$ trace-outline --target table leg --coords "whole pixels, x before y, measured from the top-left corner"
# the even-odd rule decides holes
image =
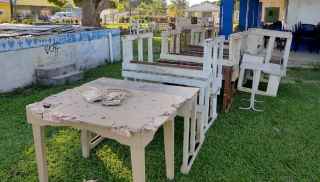
[[[198,105],[200,109],[199,117],[198,117],[197,118],[197,134],[198,132],[199,136],[197,136],[198,141],[202,142],[203,140],[204,142],[205,134],[204,136],[205,123],[208,121],[205,121],[205,111],[204,113],[205,107],[205,90],[204,88],[200,88],[199,97],[199,105]],[[197,117],[198,115],[197,113]]]
[[[89,137],[90,139],[89,134],[90,134],[88,130],[82,129],[81,132],[81,140],[82,154],[84,158],[89,158],[90,154],[90,141]]]
[[[145,148],[143,147],[132,146],[130,147],[131,151],[131,158],[132,166],[133,178],[133,182],[145,182]]]
[[[174,122],[173,120],[171,121],[167,121],[164,125],[164,135],[165,151],[166,169],[167,178],[171,180],[175,179],[174,178]]]
[[[181,171],[184,173],[186,173],[188,164],[189,154],[190,149],[192,149],[190,145],[190,117],[188,116],[184,116],[184,131],[183,148],[183,162],[181,167]],[[191,137],[192,139],[192,136]]]
[[[44,131],[45,127],[36,125],[32,125],[34,141],[36,155],[37,167],[38,171],[39,179],[40,182],[48,182],[48,169],[46,156],[46,152],[44,140]]]

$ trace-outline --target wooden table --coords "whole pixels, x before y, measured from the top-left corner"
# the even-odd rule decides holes
[[[122,144],[130,146],[133,177],[133,182],[141,182],[145,181],[145,147],[152,141],[155,134],[160,127],[164,126],[164,135],[166,166],[166,174],[169,180],[174,178],[174,119],[178,112],[185,113],[185,130],[195,130],[196,116],[196,104],[198,89],[194,88],[171,86],[147,83],[140,83],[102,78],[76,88],[68,90],[53,96],[47,98],[42,101],[26,106],[28,123],[32,124],[39,178],[40,182],[48,182],[48,172],[44,136],[44,129],[48,126],[66,126],[81,129],[82,152],[84,157],[89,157],[91,147],[89,137],[89,132],[95,133],[105,138],[113,139]],[[85,100],[82,93],[89,88],[94,88],[99,90],[116,89],[124,90],[130,94],[120,106],[104,106],[99,103],[90,103]],[[189,137],[194,137],[195,131],[184,138],[184,149],[183,156],[187,156],[186,152],[190,145],[195,145],[189,142]],[[190,122],[192,126],[189,126]]]

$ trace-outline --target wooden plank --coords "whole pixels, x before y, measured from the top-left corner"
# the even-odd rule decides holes
[[[167,121],[164,125],[164,136],[165,150],[166,168],[166,173],[167,177],[169,180],[173,180],[174,178],[174,122],[172,119],[171,121]]]
[[[145,148],[141,146],[141,147],[133,145],[133,146],[130,147],[131,153],[132,172],[133,174],[133,182],[145,182]]]
[[[42,182],[48,182],[48,169],[46,155],[45,143],[44,140],[45,136],[44,131],[45,127],[33,124],[32,126],[33,132],[34,142],[36,155],[37,167],[39,177],[39,181]]]
[[[81,132],[81,142],[82,152],[82,156],[85,158],[89,158],[90,154],[90,148],[91,150],[90,146],[89,133],[89,131],[85,129],[82,129]]]
[[[182,64],[171,62],[166,62],[162,61],[152,62],[154,63],[147,62],[131,61],[131,63],[139,64],[144,65],[151,65],[165,67],[171,67],[181,69],[186,69],[201,70],[201,67],[192,65]]]

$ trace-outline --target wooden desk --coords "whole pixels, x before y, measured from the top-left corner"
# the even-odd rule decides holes
[[[68,90],[53,96],[47,98],[42,101],[26,106],[28,123],[32,124],[38,169],[39,178],[40,182],[48,182],[48,172],[44,139],[44,129],[48,126],[66,126],[81,129],[81,137],[83,156],[88,158],[91,148],[89,138],[89,132],[95,133],[105,138],[113,139],[122,144],[130,146],[133,177],[133,182],[141,182],[145,181],[145,148],[152,140],[155,134],[160,127],[164,126],[164,135],[166,163],[166,171],[168,179],[174,179],[174,119],[178,112],[185,112],[185,121],[193,121],[195,124],[195,108],[198,89],[194,88],[145,83],[139,83],[127,81],[102,78],[76,88]],[[99,103],[90,103],[85,100],[82,93],[89,88],[95,88],[100,90],[115,89],[120,89],[130,93],[120,106],[104,106]],[[184,142],[184,148],[189,147],[189,140]]]

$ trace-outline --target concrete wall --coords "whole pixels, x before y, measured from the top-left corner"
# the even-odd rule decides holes
[[[303,23],[314,24],[318,24],[320,21],[320,0],[289,0],[288,9],[288,15],[287,20],[289,27],[291,27],[295,24],[301,21]]]
[[[32,84],[35,80],[35,68],[40,65],[68,63],[75,63],[79,70],[85,70],[91,68],[93,68],[106,63],[106,60],[110,60],[109,49],[109,33],[112,33],[113,44],[112,48],[113,54],[115,60],[121,60],[120,33],[118,30],[100,30],[98,31],[82,32],[50,36],[46,36],[30,38],[0,40],[0,92],[6,92]]]

